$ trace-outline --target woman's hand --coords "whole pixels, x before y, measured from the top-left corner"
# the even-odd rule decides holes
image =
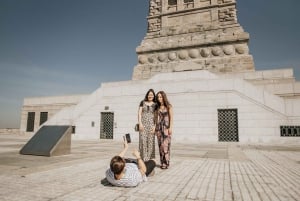
[[[126,139],[124,135],[123,139],[123,143],[124,147],[123,149],[119,155],[120,157],[124,157],[125,154],[128,148],[128,144]]]
[[[139,131],[144,131],[144,127],[143,124],[139,124]]]
[[[141,158],[140,153],[138,150],[134,149],[133,154],[132,152],[133,156],[134,156],[138,159],[140,159]]]
[[[155,134],[155,126],[153,126],[151,130],[151,133],[154,134]]]
[[[143,160],[142,158],[141,160],[140,152],[135,149],[133,153],[133,154],[136,158],[137,159],[137,163],[139,170],[143,176],[144,175],[145,175],[147,169]]]
[[[172,135],[172,130],[171,126],[168,130],[168,134],[171,135]]]
[[[123,140],[124,149],[127,149],[128,148],[128,144],[125,136],[124,135]]]

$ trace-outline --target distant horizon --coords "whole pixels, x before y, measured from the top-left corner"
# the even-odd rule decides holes
[[[131,80],[133,68],[138,63],[135,48],[140,44],[147,32],[147,19],[149,7],[149,1],[136,0],[115,2],[94,0],[53,0],[49,1],[31,0],[0,0],[0,22],[1,26],[0,35],[0,112],[0,128],[19,128],[22,107],[24,98],[85,94],[89,94],[100,87],[101,83]],[[237,14],[238,22],[246,32],[250,33],[249,52],[253,57],[256,71],[283,69],[293,69],[296,80],[300,81],[300,29],[298,25],[298,8],[300,8],[300,1],[294,0],[287,0],[283,2],[279,0],[267,1],[254,0],[250,1],[237,0]]]

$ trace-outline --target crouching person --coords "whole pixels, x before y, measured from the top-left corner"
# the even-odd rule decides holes
[[[115,186],[130,187],[134,187],[138,185],[143,182],[147,181],[147,176],[148,176],[153,172],[156,165],[155,161],[153,160],[145,161],[145,162],[141,159],[140,154],[137,150],[134,150],[133,155],[136,159],[136,161],[134,162],[127,162],[125,161],[129,161],[124,158],[124,156],[128,148],[128,144],[125,138],[124,141],[124,148],[122,152],[117,156],[114,156],[111,160],[110,164],[110,168],[106,171],[106,178],[109,183]]]

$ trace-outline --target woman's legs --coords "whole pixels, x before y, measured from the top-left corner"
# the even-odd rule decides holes
[[[168,168],[169,167],[170,159],[170,149],[171,141],[171,137],[169,134],[168,136],[164,136],[162,139],[161,146],[161,168],[164,169]]]

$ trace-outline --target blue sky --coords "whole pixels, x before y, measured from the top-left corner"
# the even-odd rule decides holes
[[[131,79],[133,67],[137,64],[137,58],[135,50],[145,35],[147,27],[148,0],[111,1],[95,0],[0,0],[0,120],[0,128],[19,128],[21,109],[25,97],[49,96],[79,94],[89,94],[98,88],[102,82],[127,80]],[[284,68],[293,68],[296,79],[300,81],[300,32],[298,11],[300,7],[300,0],[268,0],[264,1],[258,0],[247,1],[243,0],[237,0],[238,20],[246,32],[250,33],[250,41],[249,45],[250,51],[254,58],[256,70]]]

